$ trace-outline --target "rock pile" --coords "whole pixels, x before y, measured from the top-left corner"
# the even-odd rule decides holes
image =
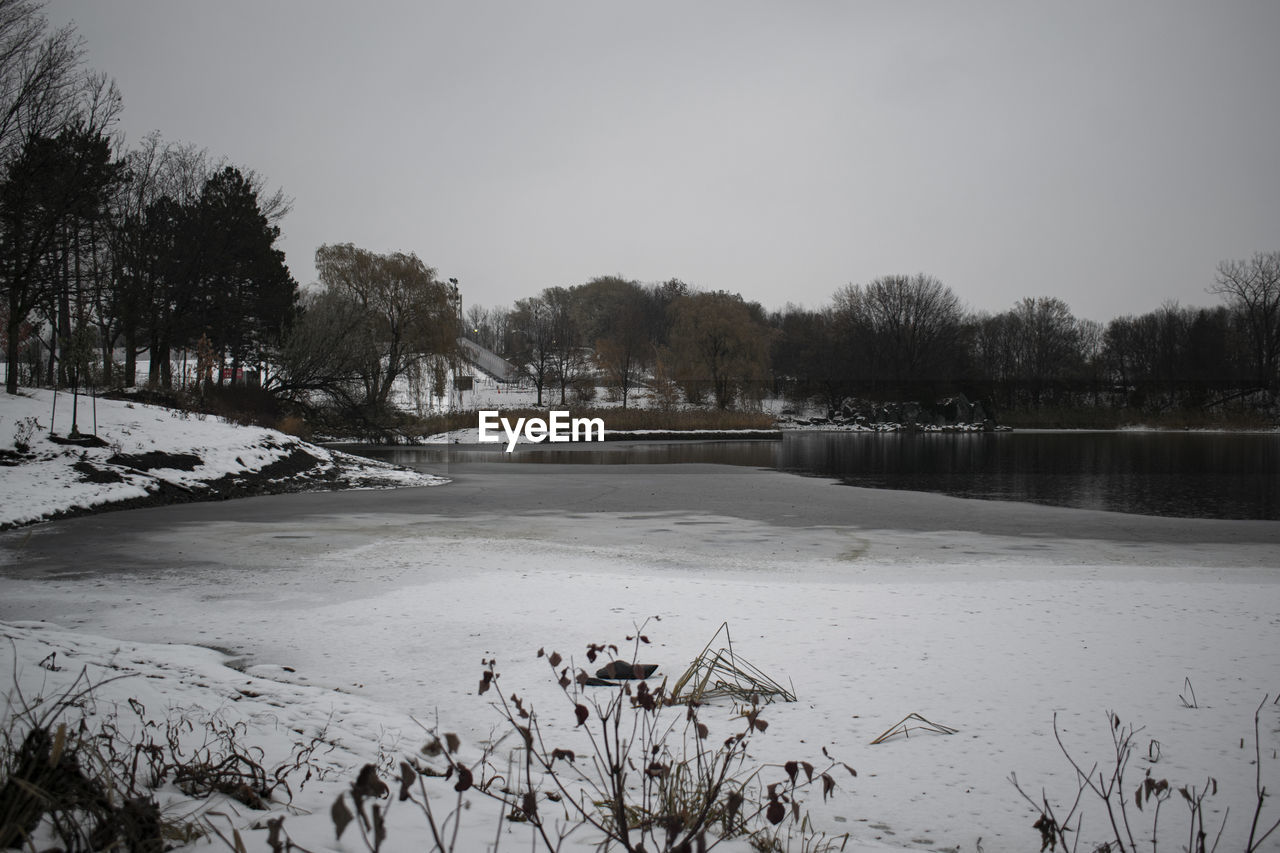
[[[989,431],[1000,429],[982,401],[971,401],[962,393],[927,404],[916,402],[880,402],[850,397],[844,399],[838,409],[829,410],[826,417],[806,418],[787,414],[781,422],[785,425],[831,427],[855,430],[882,431],[954,431],[958,432]]]

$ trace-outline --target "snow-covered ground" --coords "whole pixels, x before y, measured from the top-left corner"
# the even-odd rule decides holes
[[[153,555],[184,550],[199,557],[98,576],[87,566],[63,566],[26,577],[20,530],[6,536],[3,619],[15,644],[18,675],[29,695],[53,676],[36,665],[55,649],[64,672],[138,672],[142,677],[113,684],[109,695],[122,704],[138,688],[147,707],[216,709],[249,722],[251,736],[282,760],[295,730],[336,732],[343,748],[327,759],[352,771],[382,751],[411,753],[426,739],[413,718],[456,731],[474,748],[499,720],[476,690],[483,657],[497,657],[505,687],[529,696],[565,743],[575,747],[572,720],[534,652],[542,646],[580,655],[587,642],[621,641],[638,620],[657,614],[646,656],[674,678],[727,619],[738,653],[797,690],[799,703],[769,708],[770,728],[752,748],[760,762],[819,757],[823,747],[860,771],[830,803],[810,799],[816,825],[857,839],[925,849],[1020,850],[1035,844],[1032,811],[1017,798],[1008,774],[1060,801],[1073,791],[1069,769],[1053,744],[1053,718],[1080,761],[1106,760],[1109,710],[1144,729],[1129,777],[1134,784],[1146,769],[1182,785],[1219,781],[1209,815],[1215,827],[1231,807],[1222,850],[1241,849],[1253,797],[1252,713],[1265,694],[1280,689],[1276,633],[1280,596],[1275,569],[1257,548],[1220,548],[1210,569],[1194,554],[1145,566],[1119,548],[1115,560],[1084,564],[1038,542],[970,536],[905,536],[873,531],[785,529],[739,519],[681,514],[566,518],[550,515],[526,518],[312,517],[293,523],[217,522],[139,538],[138,547]],[[343,784],[335,778],[299,792],[287,822],[296,839],[312,849],[359,849],[333,843],[326,809]],[[951,736],[922,733],[873,746],[868,742],[913,711],[959,732]],[[1268,703],[1262,716],[1263,781],[1274,789],[1280,708]],[[478,803],[460,849],[486,849],[495,823]],[[228,669],[192,643],[233,650],[245,672]],[[415,815],[402,809],[391,837],[412,837]],[[1104,817],[1091,808],[1084,837],[1104,839]],[[1185,827],[1180,801],[1161,818],[1166,831]],[[733,726],[728,706],[709,712],[722,734]],[[1150,741],[1158,741],[1159,762],[1148,764]]]
[[[86,667],[91,678],[137,674],[102,686],[96,708],[129,714],[131,697],[155,714],[218,715],[246,723],[245,738],[264,747],[268,763],[287,759],[293,742],[323,733],[328,749],[316,760],[329,770],[275,809],[296,841],[311,850],[362,850],[352,834],[335,843],[328,808],[362,763],[415,753],[427,739],[422,725],[458,733],[469,756],[491,737],[500,718],[477,689],[484,659],[496,658],[505,694],[517,691],[536,707],[555,742],[582,752],[581,732],[536,650],[557,650],[581,666],[587,643],[618,642],[650,616],[643,659],[674,680],[726,621],[737,653],[798,693],[798,703],[770,705],[750,752],[758,762],[821,761],[823,748],[857,770],[826,803],[816,791],[806,802],[816,827],[830,834],[852,833],[851,849],[1014,851],[1037,849],[1036,813],[1019,797],[1008,777],[1065,810],[1076,788],[1053,727],[1083,766],[1107,764],[1114,712],[1125,725],[1143,726],[1126,778],[1129,821],[1145,849],[1152,814],[1133,805],[1132,790],[1144,774],[1200,789],[1217,780],[1204,814],[1211,841],[1225,817],[1220,852],[1242,850],[1253,812],[1255,772],[1271,792],[1280,788],[1280,553],[1276,523],[1194,523],[1194,529],[1248,531],[1240,543],[1162,543],[1143,536],[1144,518],[1117,518],[1117,541],[1071,538],[1083,518],[1096,525],[1106,514],[1036,508],[1037,532],[1011,536],[948,526],[972,503],[923,494],[894,497],[907,513],[936,515],[933,533],[860,526],[857,506],[884,495],[773,472],[697,467],[702,489],[780,490],[793,508],[774,520],[698,507],[672,472],[601,470],[596,511],[564,510],[557,502],[559,465],[512,477],[505,466],[463,466],[444,488],[377,495],[282,495],[226,504],[153,509],[115,516],[110,532],[83,518],[0,533],[0,629],[13,651],[0,650],[0,683],[17,682],[26,696],[49,695]],[[528,849],[528,833],[471,796],[457,850]],[[422,816],[393,804],[386,850],[422,849]],[[1160,812],[1161,850],[1185,845],[1187,808],[1177,793]],[[958,731],[952,735],[915,731],[872,746],[871,741],[912,712]],[[1106,815],[1087,800],[1081,851],[1110,837]],[[503,493],[520,487],[545,496],[541,509],[503,513]],[[219,801],[220,826],[264,826],[265,815]],[[730,703],[704,710],[717,737],[741,726]],[[628,509],[627,494],[664,497],[671,510]],[[1268,694],[1260,715],[1261,767],[1254,765],[1253,714]],[[843,521],[804,521],[835,501]],[[266,832],[245,829],[249,850],[266,850]],[[490,510],[445,511],[462,495]],[[1268,797],[1264,824],[1280,818],[1280,803]],[[568,849],[590,849],[592,838],[579,834]],[[39,665],[54,651],[57,673]],[[442,807],[454,793],[439,786]]]
[[[273,430],[229,425],[216,418],[133,402],[79,397],[76,421],[78,432],[102,439],[93,446],[54,443],[50,436],[51,422],[56,436],[68,436],[72,423],[72,395],[44,390],[28,390],[19,395],[0,395],[0,528],[117,503],[209,498],[286,489],[380,487],[439,484],[445,480],[329,450]]]

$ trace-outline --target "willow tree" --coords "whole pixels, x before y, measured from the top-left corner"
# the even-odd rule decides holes
[[[717,408],[727,409],[739,395],[768,379],[771,331],[756,315],[740,295],[720,291],[692,293],[678,298],[670,305],[671,324],[668,350],[664,354],[672,372],[691,402],[700,398],[705,390],[710,389]]]
[[[379,254],[348,244],[324,245],[316,251],[316,265],[324,300],[313,308],[327,313],[322,322],[332,329],[335,321],[346,331],[340,340],[317,339],[317,346],[344,346],[358,394],[348,395],[367,418],[375,416],[388,409],[396,383],[416,364],[432,355],[451,355],[456,348],[458,321],[452,288],[414,254],[398,252]],[[308,333],[304,315],[304,324],[299,333]]]

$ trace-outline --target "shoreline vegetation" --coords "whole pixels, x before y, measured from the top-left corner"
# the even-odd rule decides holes
[[[900,416],[863,421],[828,410],[827,417],[799,415],[800,409],[783,407],[780,414],[739,409],[622,407],[580,404],[502,407],[495,405],[423,415],[401,412],[395,423],[363,431],[350,425],[315,423],[280,408],[269,394],[253,388],[232,387],[224,389],[213,388],[200,395],[141,389],[132,393],[114,392],[106,398],[158,405],[196,415],[210,415],[234,424],[268,427],[302,439],[327,443],[420,444],[434,436],[477,428],[480,409],[493,410],[510,419],[547,416],[550,411],[567,411],[570,418],[603,418],[606,440],[728,440],[777,439],[787,430],[860,428],[876,431],[937,431],[939,424]],[[1280,430],[1280,423],[1263,411],[1245,407],[1198,410],[1179,408],[1162,411],[1130,407],[1090,406],[1040,407],[1001,409],[989,420],[942,424],[944,432],[974,432],[1011,429],[1188,431],[1269,432]],[[913,404],[889,404],[900,409]],[[643,437],[626,434],[644,431]],[[925,413],[939,407],[922,407]]]
[[[722,433],[746,430],[775,433],[778,429],[775,417],[769,413],[725,410],[672,410],[602,407],[567,406],[523,407],[499,410],[502,416],[512,420],[531,417],[544,418],[551,411],[568,411],[570,418],[600,418],[604,421],[607,441],[611,432],[637,430],[668,432],[712,431]],[[436,414],[407,421],[407,438],[424,437],[477,427],[480,409]]]
[[[890,421],[859,423],[847,418],[813,417],[712,409],[674,410],[569,406],[500,408],[501,415],[510,419],[547,416],[550,411],[568,411],[571,418],[602,418],[605,425],[605,441],[643,439],[716,440],[780,438],[786,431],[824,429],[834,430],[983,432],[1024,429],[1185,431],[1189,430],[1271,432],[1280,428],[1273,420],[1255,412],[1187,412],[1151,413],[1133,409],[1048,409],[1016,410],[1001,414],[997,422],[937,424]],[[476,428],[479,409],[408,418],[395,433],[364,440],[372,443],[415,444],[434,436]],[[351,437],[333,437],[338,441],[348,441]]]

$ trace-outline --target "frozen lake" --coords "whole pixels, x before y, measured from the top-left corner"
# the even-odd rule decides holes
[[[1010,773],[1060,799],[1072,779],[1052,740],[1055,714],[1073,748],[1091,761],[1106,752],[1110,709],[1166,745],[1155,773],[1193,785],[1210,775],[1224,783],[1209,816],[1215,827],[1231,808],[1223,849],[1240,849],[1253,787],[1252,751],[1237,746],[1252,732],[1252,715],[1280,671],[1274,639],[1280,607],[1280,523],[1166,518],[863,488],[739,465],[526,465],[479,462],[436,466],[454,482],[436,488],[296,494],[108,513],[38,525],[0,534],[0,613],[30,670],[55,646],[69,671],[95,654],[115,666],[117,640],[157,644],[144,687],[164,684],[172,706],[214,700],[249,716],[256,737],[278,737],[279,726],[332,725],[355,755],[418,747],[416,721],[439,719],[473,745],[489,736],[496,718],[476,689],[481,659],[496,656],[508,683],[547,711],[552,736],[574,746],[573,723],[551,721],[559,697],[534,649],[579,653],[588,642],[619,641],[648,616],[660,616],[645,654],[665,676],[677,676],[725,621],[741,655],[797,690],[801,701],[768,709],[771,726],[752,753],[762,763],[813,757],[824,747],[860,771],[830,802],[810,797],[814,820],[827,832],[853,831],[857,848],[1017,852],[1037,842],[1031,813],[1007,780]],[[165,643],[209,645],[232,653],[246,672],[163,682]],[[309,790],[290,822],[312,850],[326,846],[336,781]],[[924,736],[872,746],[871,740],[911,711],[960,730],[956,737]],[[1270,787],[1280,769],[1273,756],[1280,706],[1267,704],[1263,726],[1264,780]],[[495,825],[479,807],[465,827],[480,851]],[[718,735],[735,725],[732,706],[707,711]],[[1203,706],[1191,712],[1177,698],[1189,678]],[[39,632],[52,623],[94,640]],[[229,696],[189,693],[225,681]],[[1093,813],[1085,837],[1097,840],[1104,819]],[[393,828],[392,838],[413,838],[408,822]]]
[[[893,433],[787,432],[780,441],[611,442],[589,446],[520,445],[514,454],[472,446],[373,447],[344,445],[345,450],[433,472],[452,466],[486,462],[593,464],[633,464],[710,463],[765,468],[831,478],[856,486],[938,493],[962,497],[1174,517],[1280,520],[1280,433],[1018,431],[1001,433]]]

